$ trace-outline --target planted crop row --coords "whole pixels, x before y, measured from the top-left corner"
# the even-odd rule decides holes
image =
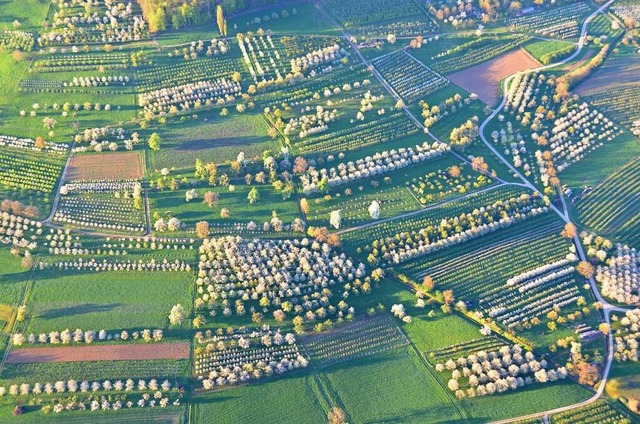
[[[605,234],[628,235],[630,239],[634,238],[634,227],[636,237],[640,223],[638,219],[638,206],[640,202],[640,158],[635,158],[612,174],[590,192],[583,196],[576,206],[582,221],[594,230]],[[635,228],[633,225],[635,220]]]
[[[396,92],[408,103],[413,103],[449,85],[449,81],[414,58],[403,50],[384,56],[378,59],[373,62],[375,66]]]
[[[301,154],[318,154],[357,149],[362,147],[385,142],[406,136],[415,134],[420,130],[401,112],[397,112],[392,114],[386,115],[382,118],[377,120],[334,132],[327,132],[315,137],[308,137],[296,143],[296,147]]]
[[[323,367],[357,358],[371,355],[402,346],[406,345],[408,341],[406,337],[388,315],[384,315],[375,318],[346,325],[342,327],[337,331],[318,336],[311,336],[304,344],[305,350],[314,362]]]

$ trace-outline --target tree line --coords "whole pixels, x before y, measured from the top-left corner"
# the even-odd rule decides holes
[[[279,3],[283,0],[192,0],[188,1],[182,0],[138,0],[144,16],[149,24],[149,29],[152,33],[168,29],[172,29],[176,30],[185,26],[198,25],[202,25],[213,22],[219,18],[216,12],[217,6],[221,6],[225,14],[232,14],[241,12],[245,10]]]

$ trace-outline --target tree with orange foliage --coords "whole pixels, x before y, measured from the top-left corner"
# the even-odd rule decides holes
[[[576,236],[577,232],[577,228],[574,223],[569,222],[565,224],[564,228],[561,233],[561,236],[568,239],[572,239]]]
[[[326,243],[333,247],[337,247],[341,245],[341,240],[339,235],[334,233],[333,234],[329,234],[326,240]]]
[[[484,174],[488,173],[488,166],[485,161],[483,157],[479,156],[477,156],[472,160],[471,164],[473,169],[477,172],[484,173]]]
[[[311,236],[316,240],[320,242],[324,242],[326,241],[329,234],[329,233],[326,227],[309,227],[308,231]]]
[[[451,177],[456,178],[460,176],[461,175],[461,171],[459,166],[453,165],[448,169],[448,173]]]
[[[327,415],[328,421],[329,424],[344,424],[347,422],[346,417],[346,413],[340,408],[336,406],[331,409]]]
[[[577,265],[576,270],[579,274],[586,278],[591,278],[594,274],[594,269],[593,265],[588,262],[584,261],[582,261]]]
[[[39,213],[39,209],[37,207],[30,205],[31,206],[27,206],[24,210],[24,215],[28,218],[34,219],[38,217]]]
[[[425,291],[429,292],[434,289],[435,285],[435,284],[432,277],[428,275],[426,276],[425,276],[423,280],[422,285]]]
[[[449,305],[455,300],[454,295],[452,290],[446,290],[442,292],[443,300],[443,302],[447,305]]]
[[[598,366],[587,362],[583,360],[574,365],[577,372],[579,384],[594,386],[597,381],[599,380],[600,370]]]
[[[210,227],[208,222],[204,221],[201,221],[196,224],[195,229],[197,237],[201,238],[205,238],[209,236],[210,232]]]
[[[44,149],[46,146],[46,142],[44,138],[40,136],[37,136],[35,140],[35,148],[40,149]]]

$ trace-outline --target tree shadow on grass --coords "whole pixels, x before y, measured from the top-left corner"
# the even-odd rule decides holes
[[[371,366],[371,365],[382,364],[399,359],[393,355],[394,349],[386,352],[376,352],[369,355],[359,357],[338,362],[331,364],[331,363],[317,367],[324,373]]]
[[[68,316],[80,315],[84,314],[95,313],[108,312],[124,305],[121,303],[99,304],[89,303],[69,307],[46,310],[39,314],[38,318],[45,319],[53,319]]]
[[[5,283],[15,283],[28,280],[29,278],[27,272],[15,272],[17,273],[1,274],[0,275],[0,284]]]
[[[247,136],[243,137],[224,137],[219,139],[213,138],[206,138],[192,139],[188,141],[177,143],[173,148],[178,151],[197,151],[210,149],[218,147],[226,147],[230,146],[237,147],[260,143],[269,141],[268,137],[252,136]],[[211,135],[215,138],[215,133]]]
[[[430,422],[430,417],[439,416],[443,416],[443,414],[449,414],[453,413],[453,405],[443,405],[441,406],[417,409],[411,413],[400,416],[383,419],[377,419],[373,421],[368,421],[367,423],[374,423],[387,424],[413,422]],[[467,419],[461,418],[452,419],[438,422],[444,424],[463,424],[461,423],[469,424],[469,422],[488,422],[488,420],[482,420],[482,419],[470,421]]]

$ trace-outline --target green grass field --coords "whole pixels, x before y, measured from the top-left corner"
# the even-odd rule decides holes
[[[173,168],[186,168],[194,166],[195,158],[200,158],[204,162],[224,163],[235,159],[240,152],[244,152],[247,160],[261,160],[263,150],[279,151],[278,143],[267,136],[268,124],[260,115],[252,113],[243,114],[231,113],[229,117],[211,116],[203,112],[198,122],[189,121],[160,128],[158,133],[163,141],[159,152],[149,152],[150,169]],[[205,123],[203,119],[208,116],[209,121]]]
[[[152,215],[156,212],[163,216],[168,212],[177,217],[193,231],[196,223],[204,220],[219,226],[228,227],[232,224],[239,223],[245,225],[253,220],[262,230],[263,223],[271,220],[274,211],[285,224],[290,224],[299,214],[299,209],[293,197],[287,200],[282,200],[282,195],[269,185],[255,185],[261,198],[254,204],[249,203],[247,196],[253,186],[248,186],[243,183],[235,186],[235,190],[231,193],[228,188],[201,186],[197,189],[199,197],[189,202],[185,201],[185,190],[156,192],[150,193],[151,209]],[[219,194],[220,201],[216,208],[211,208],[204,204],[202,199],[206,191],[213,191]],[[230,218],[221,218],[220,213],[223,208],[229,209]],[[174,235],[176,233],[163,233]]]
[[[29,273],[21,267],[21,259],[12,255],[7,247],[3,246],[0,249],[0,279],[0,295],[1,303],[13,306],[19,306],[22,301],[22,299],[26,284],[30,277]]]
[[[110,330],[117,330],[137,328],[164,328],[169,326],[168,315],[173,305],[180,303],[189,311],[191,307],[191,275],[185,273],[151,272],[129,272],[75,273],[47,272],[38,274],[29,299],[29,306],[32,316],[27,325],[27,331],[36,333],[79,328],[97,331],[101,329]]]
[[[524,415],[540,411],[552,409],[573,404],[587,399],[594,395],[591,391],[571,381],[566,381],[547,385],[537,384],[529,388],[521,389],[517,391],[483,397],[477,397],[473,399],[467,399],[462,402],[462,407],[468,415],[471,422],[480,423]]]
[[[524,45],[523,48],[532,56],[543,64],[548,64],[560,60],[569,55],[577,48],[571,43],[558,40],[535,40]]]
[[[276,422],[284,424],[311,423],[320,424],[326,422],[326,413],[319,398],[319,391],[318,386],[313,377],[304,372],[296,372],[295,374],[262,383],[245,385],[237,388],[227,389],[209,393],[204,393],[193,398],[192,415],[195,422],[213,422],[223,424],[230,423],[255,423]]]
[[[403,348],[369,357],[364,361],[352,361],[335,366],[326,370],[322,380],[327,382],[330,391],[344,407],[352,423],[385,422],[394,421],[399,419],[403,422],[462,422],[458,411],[436,379],[426,368],[413,351]],[[376,388],[371,391],[366,388]]]
[[[0,9],[2,12],[0,15],[0,30],[10,29],[14,29],[13,21],[18,21],[20,24],[19,29],[26,31],[36,31],[40,29],[47,14],[50,3],[48,0],[23,0],[19,1],[5,0],[0,0]]]

